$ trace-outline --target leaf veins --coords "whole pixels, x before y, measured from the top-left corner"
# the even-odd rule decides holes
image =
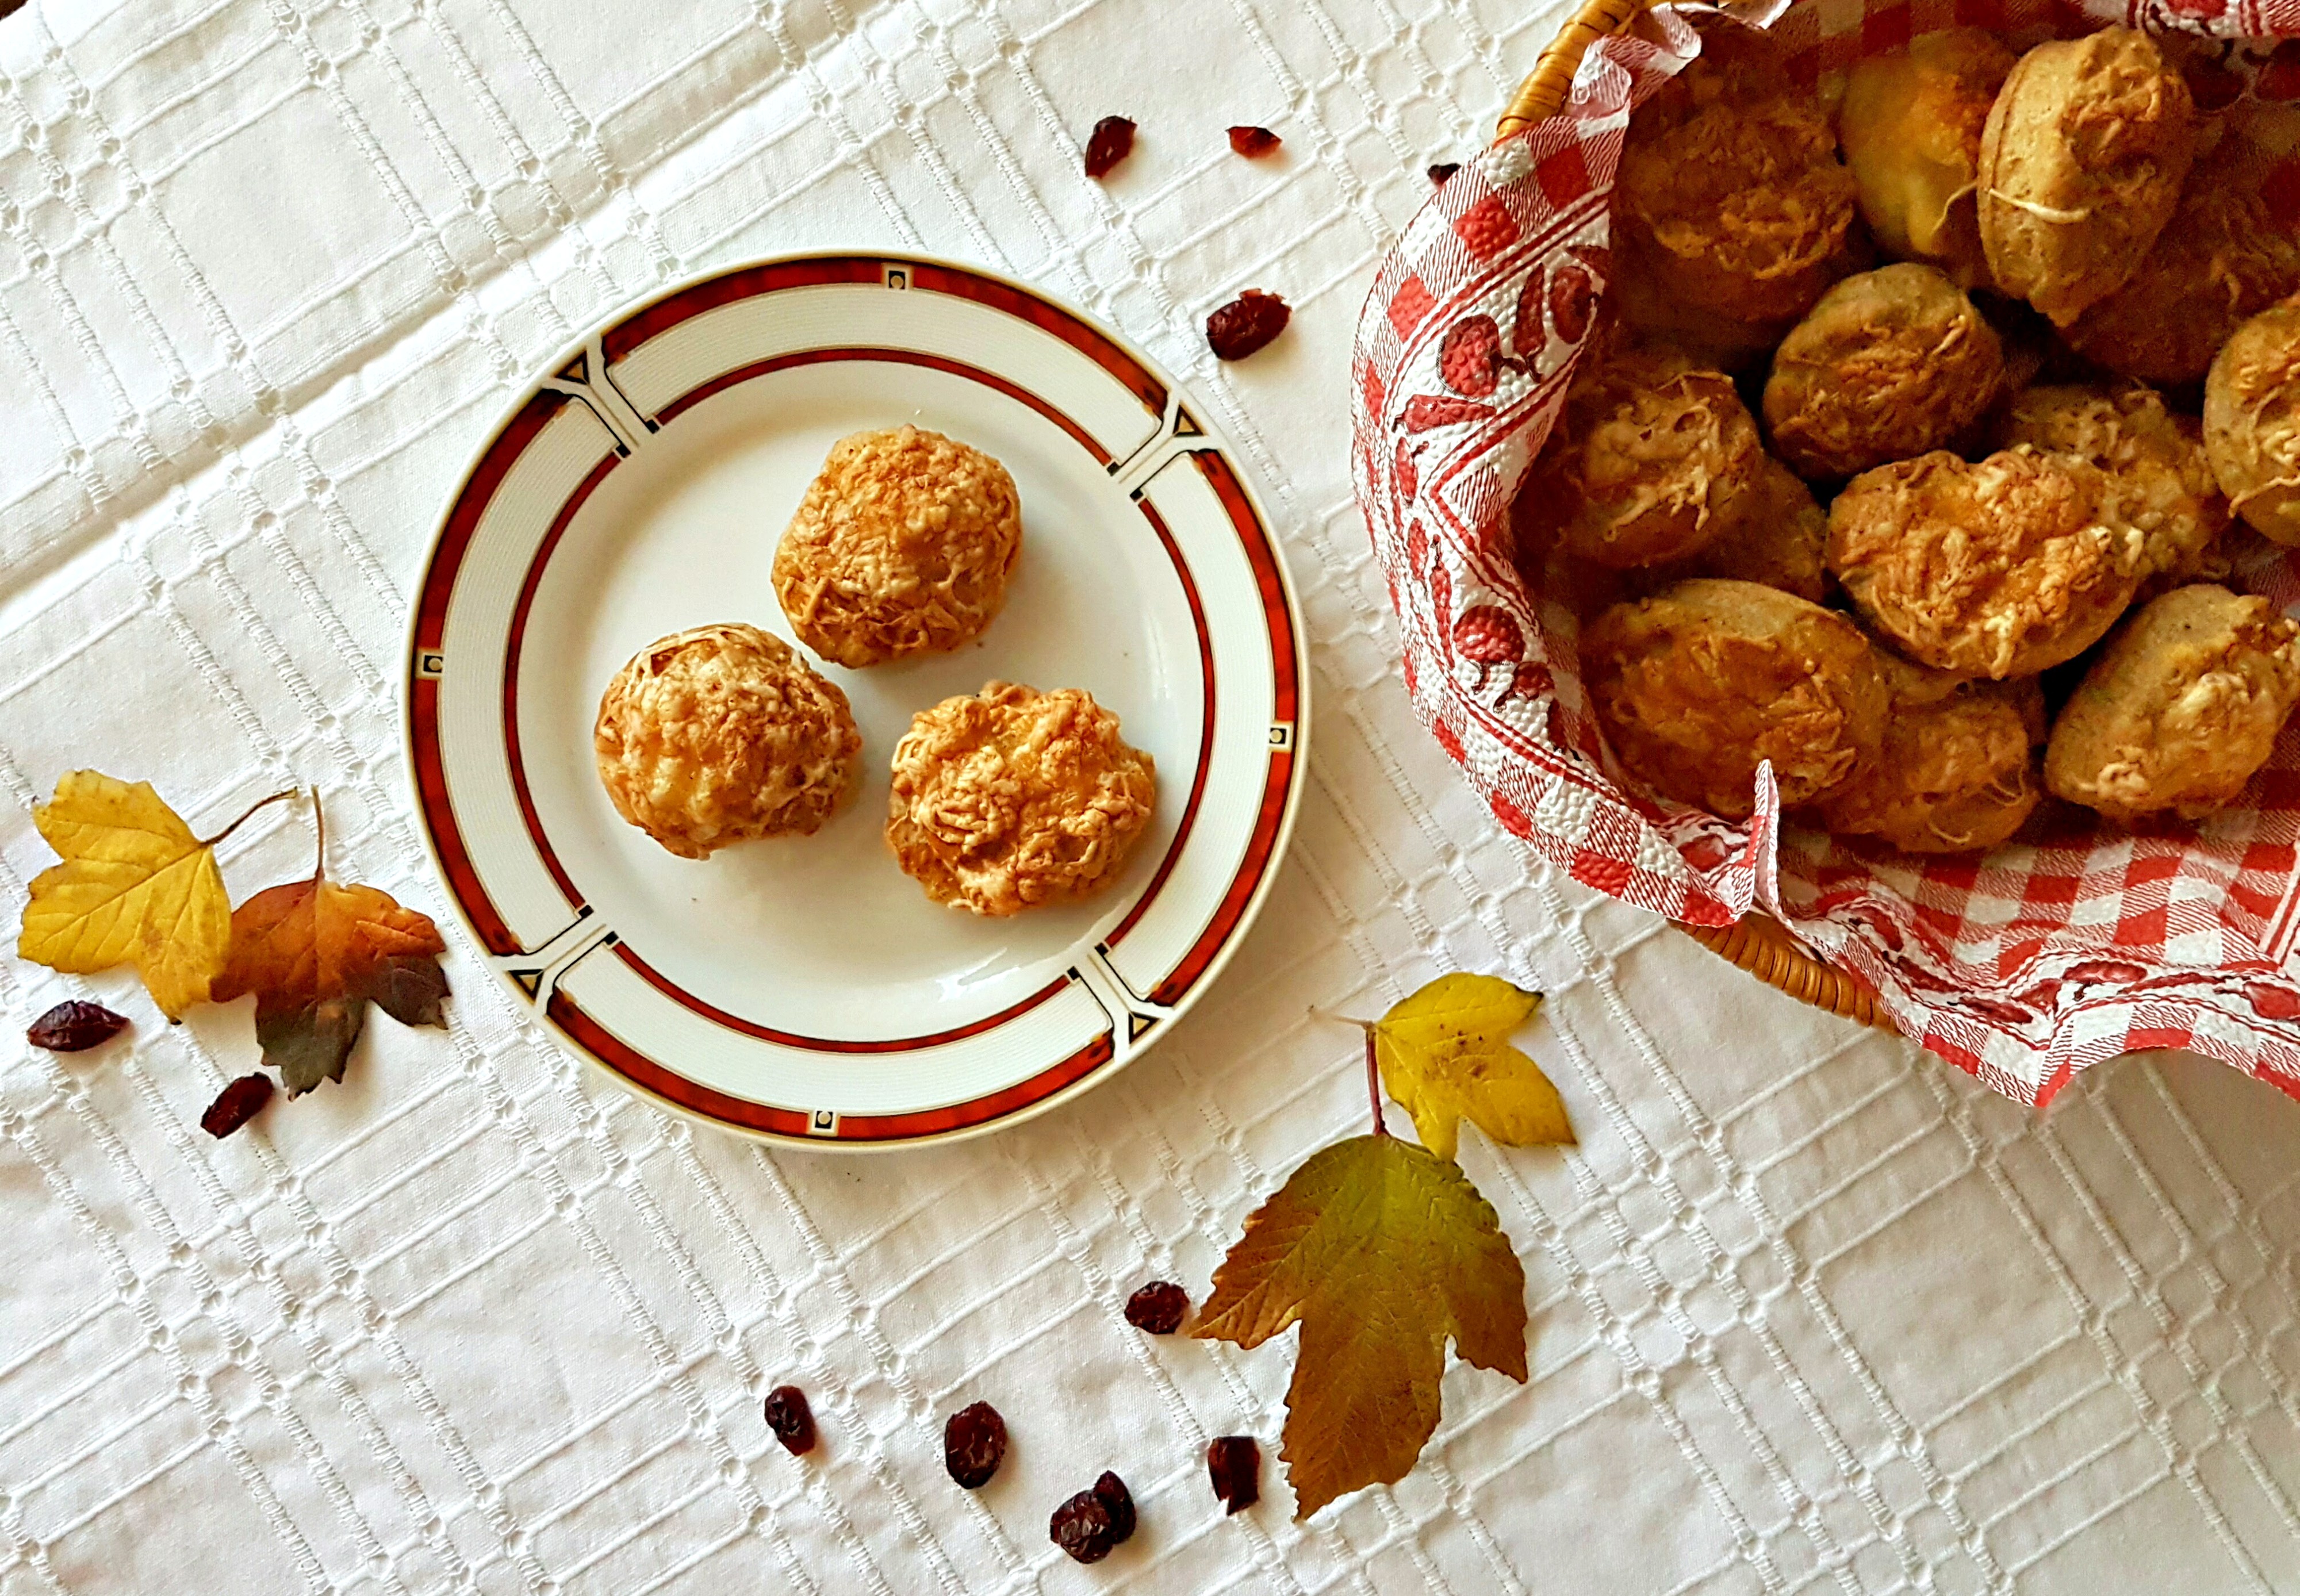
[[[441,1005],[449,992],[438,959],[446,948],[432,920],[370,885],[340,885],[325,877],[323,818],[320,827],[320,862],[312,878],[268,888],[242,903],[230,916],[230,958],[212,995],[225,1002],[250,992],[256,995],[255,1027],[265,1063],[279,1069],[291,1099],[328,1080],[340,1080],[351,1051],[360,1036],[370,1002],[404,1025],[445,1026]]]

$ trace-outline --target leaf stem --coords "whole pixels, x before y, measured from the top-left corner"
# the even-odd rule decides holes
[[[269,806],[300,795],[301,788],[291,788],[277,792],[255,802],[216,835],[200,841],[199,845],[204,848],[213,848],[227,839],[256,813]]]
[[[314,881],[324,879],[325,872],[325,830],[324,810],[319,789],[315,786],[312,790],[314,812],[316,838],[315,852],[316,858]]]
[[[1313,1005],[1307,1010],[1313,1018],[1358,1027],[1365,1037],[1367,1082],[1375,1135],[1389,1135],[1384,1122],[1382,1097],[1376,1047],[1377,1024],[1373,1022],[1330,1011]]]

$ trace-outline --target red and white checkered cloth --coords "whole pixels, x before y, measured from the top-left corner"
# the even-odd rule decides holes
[[[2286,968],[2300,923],[2300,728],[2290,725],[2241,803],[2197,827],[2151,836],[2072,821],[2040,844],[2005,847],[1979,859],[1918,860],[1871,842],[1782,829],[1770,769],[1760,771],[1755,816],[1743,825],[1651,802],[1612,779],[1578,677],[1574,616],[1527,587],[1512,564],[1505,520],[1514,490],[1546,434],[1607,275],[1608,197],[1630,110],[1699,52],[1693,29],[1663,11],[1658,43],[1608,38],[1582,62],[1567,111],[1494,147],[1448,180],[1416,216],[1380,270],[1356,332],[1353,476],[1401,624],[1406,680],[1418,714],[1510,831],[1584,884],[1685,923],[1721,927],[1760,907],[1871,988],[1899,1030],[2010,1096],[2039,1105],[2085,1065],[2135,1049],[2184,1047],[2228,1061],[2300,1096],[2300,979]],[[1804,80],[1945,26],[1988,25],[2022,45],[2116,21],[2212,38],[2230,91],[2300,100],[2300,0],[2146,0],[2129,6],[2045,0],[1799,0],[1773,21]],[[2289,609],[2300,604],[2300,561],[2265,554],[2232,580]],[[2300,162],[2285,189],[2300,201]]]

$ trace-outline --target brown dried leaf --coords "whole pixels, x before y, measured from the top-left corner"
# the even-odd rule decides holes
[[[255,1024],[265,1062],[279,1070],[291,1099],[328,1079],[339,1080],[371,1001],[404,1025],[445,1026],[441,1005],[450,991],[437,959],[446,949],[433,921],[368,885],[338,885],[326,878],[323,865],[312,878],[267,889],[240,905],[232,914],[229,963],[214,987],[214,1000],[226,1002],[250,992],[257,996]]]

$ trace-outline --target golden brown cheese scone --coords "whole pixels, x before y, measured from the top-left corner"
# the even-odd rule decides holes
[[[1607,287],[1607,299],[1627,328],[1647,341],[1679,351],[1702,366],[1737,374],[1761,367],[1789,323],[1781,318],[1753,322],[1719,314],[1665,286],[1649,258],[1655,246],[1640,245],[1626,235],[1613,254],[1618,274]]]
[[[854,434],[836,443],[783,536],[773,558],[772,578],[779,600],[801,641],[836,663],[857,669],[910,655],[952,650],[979,636],[998,612],[1021,550],[1021,505],[1012,480],[1000,461],[971,446],[912,426]]]
[[[1986,119],[2017,58],[2001,40],[1981,29],[1960,27],[1917,37],[1903,51],[1862,60],[1851,70],[1838,115],[1838,133],[1847,166],[1856,180],[1860,210],[1882,254],[1936,265],[1963,288],[1992,286],[1977,221],[1979,156]]]
[[[1649,594],[1688,578],[1706,577],[1756,583],[1819,603],[1827,594],[1828,579],[1824,561],[1828,518],[1804,481],[1768,454],[1761,465],[1758,482],[1741,515],[1699,553],[1688,560],[1629,573],[1630,592],[1608,594],[1603,603],[1576,612],[1586,614],[1623,597]]]
[[[595,725],[595,752],[601,781],[618,812],[675,855],[696,860],[738,840],[816,831],[853,786],[861,740],[843,692],[812,669],[783,640],[746,624],[708,625],[660,639],[628,661],[605,689]]]
[[[1575,376],[1562,415],[1521,496],[1551,514],[1564,548],[1583,559],[1617,569],[1662,563],[1696,553],[1737,520],[1759,477],[1763,453],[1754,422],[1728,377],[1699,369],[1673,353],[1627,349],[1586,364]]]
[[[2206,451],[2215,476],[2235,512],[2264,536],[2282,544],[2300,547],[2300,299],[2295,299],[2247,320],[2229,339],[2211,365],[2204,389],[2204,431]]]
[[[1088,894],[1114,877],[1154,813],[1156,777],[1152,757],[1123,742],[1118,717],[1079,689],[1039,690],[994,680],[975,695],[953,697],[919,713],[894,752],[887,839],[904,871],[919,880],[932,901],[988,917],[1009,917],[1029,907]]]
[[[1809,802],[1836,789],[1878,753],[1888,710],[1884,683],[1870,644],[1845,617],[1778,590],[1746,582],[1696,578],[1604,612],[1583,635],[1580,652],[1584,680],[1614,752],[1632,773],[1666,796],[1734,819],[1751,813],[1756,769],[1770,759],[1785,807]]]
[[[2004,442],[2083,458],[2104,473],[2112,494],[2108,507],[2114,518],[2139,530],[2144,540],[2139,570],[2144,581],[2161,579],[2175,585],[2225,571],[2217,544],[2230,518],[2204,450],[2199,423],[2170,410],[2157,393],[2137,383],[2107,388],[2077,386],[2044,386],[2028,389],[2012,403]]]
[[[1937,669],[1997,679],[2034,674],[2079,653],[2103,635],[2131,600],[2137,586],[2142,539],[2134,528],[2111,525],[2101,514],[2105,484],[2099,471],[2081,461],[2016,446],[1973,464],[1944,451],[1881,467],[1854,478],[1831,504],[1829,566],[1863,619],[1905,656]]]
[[[2138,611],[2094,662],[2054,727],[2046,758],[2046,785],[2054,794],[2127,823],[2161,813],[2197,819],[2230,803],[2270,756],[2279,729],[2300,695],[2300,627],[2278,614],[2266,599],[2199,584],[2166,594]]]
[[[2113,372],[2154,382],[2186,384],[2204,378],[2216,353],[2244,320],[2300,289],[2300,231],[2271,199],[2271,182],[2288,180],[2289,162],[2300,144],[2300,110],[2244,102],[2220,118],[2219,136],[2192,166],[2174,214],[2126,283],[2084,312],[2066,330],[2074,349]]]
[[[1899,263],[1848,278],[1829,289],[1779,346],[1763,394],[1762,410],[1774,449],[1796,471],[1815,480],[1837,479],[1943,446],[1976,420],[1996,398],[2005,370],[1998,337],[1963,292],[1942,272],[1928,264]]]
[[[1642,252],[1662,294],[1729,320],[1787,328],[1833,280],[1858,266],[1867,241],[1858,232],[1853,178],[1837,157],[1835,135],[1817,99],[1792,84],[1777,42],[1761,31],[1722,20],[1700,22],[1704,54],[1633,113],[1614,198],[1618,238]]]
[[[2112,26],[2077,39],[2044,43],[2021,57],[1988,115],[1980,150],[1979,227],[1991,276],[2004,292],[2023,297],[2062,327],[2124,283],[2163,229],[2175,207],[2197,145],[2196,118],[2188,87],[2153,40],[2131,29]]]
[[[1819,816],[1831,831],[1876,835],[1905,851],[1928,854],[1993,849],[2017,831],[2044,796],[2035,752],[2045,737],[2043,694],[2033,679],[2007,683],[1979,682],[1915,665],[1879,651],[1892,707],[1879,756],[1821,803]]]
[[[1779,461],[1767,455],[1761,464],[1757,484],[1739,520],[1693,559],[1696,575],[1758,583],[1818,603],[1826,594],[1827,580],[1824,561],[1828,519],[1804,482]]]

